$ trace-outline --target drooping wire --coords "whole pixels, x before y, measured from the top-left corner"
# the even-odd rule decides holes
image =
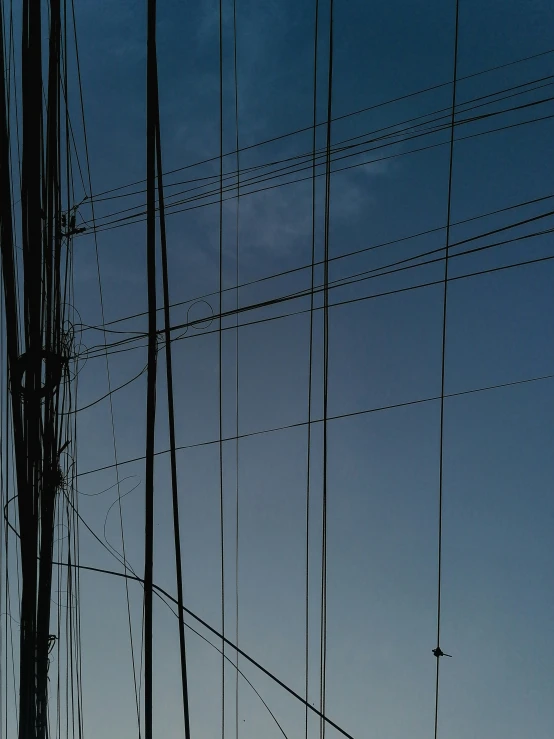
[[[239,654],[298,701],[304,705],[306,702],[303,697],[267,669],[243,650],[239,648],[231,641],[225,637],[207,622],[184,605],[182,610],[208,631],[219,639],[224,640],[226,644],[233,650],[237,650]],[[107,574],[116,577],[129,579],[144,584],[144,580],[136,575],[123,573],[85,565],[78,565],[81,570]],[[354,737],[339,726],[327,716],[322,716],[319,710],[313,706],[309,705],[309,709],[316,715],[321,718],[329,725],[335,729],[347,739],[354,739]],[[176,599],[165,590],[156,584],[153,585],[154,590],[176,605],[177,603]],[[54,565],[67,566],[67,562],[54,562]]]
[[[238,673],[250,686],[258,697],[285,738],[288,739],[281,725],[269,706],[260,693],[242,671],[233,663],[229,657],[226,657],[227,661],[233,666]],[[112,551],[87,523],[85,519],[78,513],[72,502],[68,499],[68,503],[73,509],[79,521],[81,521],[85,527],[97,542],[114,558],[121,563],[121,561],[117,554]],[[187,623],[184,624],[187,628],[210,646],[221,654],[221,650],[202,634]],[[161,593],[155,590],[156,595],[169,609],[178,619],[179,616]],[[128,569],[140,584],[143,584],[132,567],[128,564]]]
[[[451,121],[448,179],[446,231],[444,270],[443,307],[442,328],[440,415],[439,482],[438,517],[438,557],[437,580],[437,643],[434,652],[436,659],[435,701],[434,730],[434,739],[437,739],[438,731],[439,693],[440,682],[439,678],[440,658],[443,654],[440,645],[441,627],[442,550],[443,498],[444,466],[444,419],[446,360],[448,278],[452,197],[456,96],[459,29],[459,0],[455,0],[455,13],[453,69]]]

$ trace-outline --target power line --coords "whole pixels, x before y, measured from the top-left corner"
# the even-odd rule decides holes
[[[223,315],[223,160],[224,156],[223,147],[223,2],[219,0],[219,189],[218,194],[219,214],[219,306],[220,314]],[[222,657],[221,668],[221,737],[225,739],[225,646],[226,642],[225,603],[225,572],[224,505],[223,456],[223,444],[220,440],[219,447],[219,492],[220,514],[220,558],[221,580],[221,637],[222,641],[221,648]],[[221,441],[223,434],[223,343],[222,322],[220,317],[218,325],[218,408],[219,436]]]
[[[348,418],[423,404],[440,400],[442,396],[438,395],[425,398],[340,414],[328,417],[327,422]],[[493,385],[452,393],[445,394],[444,398],[452,398],[489,391],[554,379],[554,373],[521,380]],[[319,418],[262,430],[240,434],[239,439],[249,438],[277,432],[290,430],[321,423],[323,419]],[[176,447],[176,451],[181,451],[209,446],[223,442],[236,441],[235,435],[221,438]],[[111,464],[78,473],[77,478],[114,468],[116,466]],[[119,466],[144,460],[144,455],[120,462]],[[169,453],[169,449],[156,452],[154,456],[158,456]],[[435,284],[444,284],[442,280]]]
[[[445,257],[439,256],[414,264],[405,264],[411,261],[440,253],[445,250],[441,247],[431,250],[369,270],[359,272],[335,281],[329,285],[328,289],[332,290],[390,275],[417,269],[442,262]],[[540,231],[465,250],[449,257],[451,259],[462,257],[492,249],[501,246],[545,235],[552,232],[552,227]],[[306,289],[245,306],[239,309],[238,314],[249,312],[291,301],[309,297],[312,293],[311,289]],[[513,227],[526,224],[544,217],[550,217],[554,212],[547,212],[536,217],[530,218],[512,225],[493,230],[481,235],[450,244],[450,248],[501,232]],[[141,335],[111,343],[112,353],[117,353],[116,349],[138,339],[146,338],[146,334]],[[185,329],[205,323],[206,319],[196,319],[196,320],[172,326],[171,330],[175,331]],[[211,320],[219,320],[237,315],[236,309],[232,309],[223,313],[211,316]],[[485,273],[492,270],[483,270],[460,276],[452,279],[459,279]],[[324,285],[319,285],[314,289],[313,294],[322,293],[324,289]],[[93,346],[87,353],[86,357],[94,357],[96,350]],[[528,260],[510,266],[515,266],[533,263],[537,260]],[[215,331],[206,330],[200,335],[205,336]],[[239,326],[253,325],[250,321]],[[329,307],[334,307],[339,304],[334,302]],[[172,340],[177,340],[186,337],[180,336]],[[397,291],[391,291],[385,294],[393,294]],[[229,327],[224,327],[220,330],[229,330]],[[398,292],[402,292],[406,289],[402,288]],[[341,305],[348,304],[342,301]]]
[[[396,97],[334,118],[333,122],[341,120],[368,112],[382,107],[449,86],[453,83],[449,80]],[[554,48],[498,65],[458,78],[458,82],[470,79],[553,54]],[[312,131],[313,124],[293,131],[270,138],[242,148],[242,152],[284,139],[297,134]],[[165,172],[165,176],[203,164],[219,161],[220,154],[209,158]],[[94,197],[97,198],[103,195],[121,190],[145,182],[144,178],[124,185],[97,193]],[[222,155],[225,157],[234,155],[237,151],[230,151]],[[326,119],[316,126],[323,126],[327,124]]]
[[[245,674],[227,657],[227,661],[234,667],[236,671],[250,686],[258,697],[285,738],[288,739],[284,731],[277,718],[259,692]],[[78,518],[97,542],[113,557],[120,563],[122,563],[118,556],[94,531],[79,513],[69,498],[66,493],[66,499]],[[184,625],[191,631],[215,650],[221,653],[220,649],[199,632],[191,626],[183,621]],[[161,600],[178,619],[181,618],[159,592],[155,591],[156,596]],[[132,567],[129,564],[127,568],[136,578],[136,573]],[[6,519],[6,524],[11,527],[17,537],[19,533],[12,527]],[[139,577],[137,579],[143,585]]]
[[[304,737],[308,739],[308,728],[309,714],[307,706],[309,701],[310,653],[310,539],[311,471],[312,424],[310,423],[312,416],[313,373],[314,343],[314,312],[315,260],[316,232],[316,153],[317,125],[317,88],[319,25],[319,0],[315,0],[314,29],[313,82],[313,121],[312,144],[313,157],[312,162],[312,183],[311,266],[310,276],[311,284],[309,322],[308,390],[307,424],[306,477],[306,504],[305,593],[305,700],[306,698]]]
[[[323,438],[322,460],[323,464],[322,497],[321,591],[320,656],[320,711],[323,716],[326,711],[327,635],[327,507],[328,485],[328,404],[329,366],[329,257],[330,235],[331,183],[331,146],[332,124],[333,81],[334,11],[334,0],[329,0],[328,68],[327,91],[327,116],[326,139],[325,174],[324,234],[323,321],[323,418],[322,422]],[[320,738],[325,739],[326,723],[320,720]]]
[[[331,150],[334,155],[370,144],[391,140],[391,142],[365,151],[374,151],[392,144],[449,129],[449,122],[441,123],[450,111],[450,106],[435,110],[361,134],[341,140],[332,146]],[[325,147],[317,150],[314,143],[313,150],[229,172],[222,178],[231,183],[224,188],[226,192],[234,190],[237,177],[242,174],[262,172],[250,177],[244,182],[249,185],[258,184],[284,175],[295,167],[301,167],[300,171],[307,169],[301,165],[309,163],[313,157],[321,160],[321,167],[325,165]],[[512,98],[552,86],[553,74],[473,98],[461,104],[458,114],[467,113]],[[169,198],[176,198],[181,195],[201,190],[215,183],[217,174],[171,183],[168,187],[201,183],[172,194]],[[104,219],[130,212],[145,207],[141,204],[109,213],[103,216]],[[171,203],[170,207],[209,196],[214,193],[207,192]],[[484,116],[499,115],[521,109],[522,105],[490,113]],[[116,198],[129,197],[142,194],[146,191],[142,189]],[[270,177],[262,171],[281,164],[286,165],[272,171]],[[475,121],[475,118],[460,119],[457,125]],[[531,101],[527,106],[550,101]],[[127,218],[138,217],[142,213],[135,213]],[[432,128],[421,128],[431,124],[438,124]],[[411,132],[417,132],[416,136],[407,136]],[[470,107],[462,110],[461,106],[467,106],[473,103]],[[406,135],[404,139],[397,140],[400,135]],[[102,202],[113,199],[105,198]],[[435,118],[427,119],[442,114]],[[288,173],[293,174],[294,170]]]
[[[187,607],[183,606],[183,611],[186,613],[210,632],[223,641],[235,651],[287,692],[303,704],[306,705],[306,701],[296,692],[236,645],[234,644]],[[125,578],[139,582],[144,585],[144,580],[136,575],[117,572],[101,568],[97,568],[84,565],[72,565],[83,570]],[[308,703],[308,708],[341,734],[349,739],[355,739],[329,718],[321,714],[320,711]],[[153,588],[167,598],[177,606],[177,600],[161,587],[153,583]],[[61,566],[67,566],[66,562],[53,562],[54,565]]]
[[[175,555],[179,632],[180,659],[185,739],[190,739],[190,721],[187,666],[184,622],[182,617],[183,601],[183,585],[181,540],[179,515],[177,466],[175,449],[176,443],[173,372],[172,348],[170,337],[169,278],[166,225],[165,218],[161,137],[161,127],[159,109],[158,89],[156,84],[156,121],[155,130],[158,186],[158,196],[160,219],[160,234],[163,290],[164,326],[166,361],[166,379],[170,449],[171,482]],[[154,307],[154,323],[156,312]]]
[[[340,307],[376,298],[385,297],[414,290],[443,284],[443,280],[437,280],[416,285],[367,296],[360,297],[334,303],[328,307]],[[449,278],[449,281],[455,281],[469,277],[473,277],[505,270],[554,260],[554,255],[517,263],[475,272],[470,274]],[[296,316],[323,309],[321,308],[306,309],[285,314],[278,316],[257,320],[245,323],[239,325],[239,328]],[[116,390],[128,385],[131,382],[137,379],[137,376]],[[102,400],[107,396],[103,396],[92,404],[93,405]],[[227,327],[222,330],[236,329],[236,327]],[[185,337],[177,337],[174,341]],[[230,437],[231,440],[236,437]]]
[[[437,645],[435,650],[436,660],[435,711],[434,724],[434,739],[437,739],[438,727],[439,692],[439,669],[441,650],[440,645],[441,623],[442,550],[443,487],[444,415],[446,352],[448,288],[448,276],[450,241],[450,227],[452,204],[453,165],[454,159],[454,133],[457,79],[459,27],[459,0],[455,0],[455,15],[453,69],[452,100],[451,127],[448,179],[446,237],[445,248],[442,328],[441,365],[440,423],[439,428],[440,441],[439,458],[438,532],[438,563],[437,586]]]
[[[351,151],[367,144],[390,138],[392,134],[341,148],[333,152],[333,163],[356,157],[408,141],[433,135],[450,129],[448,125],[441,124],[432,129],[419,131],[399,139],[356,151]],[[246,196],[310,180],[310,176],[299,177],[263,187],[257,187],[258,185],[301,173],[311,169],[310,163],[301,162],[297,164],[285,166],[282,170],[289,170],[294,166],[293,170],[289,172],[276,170],[275,172],[250,178],[249,184],[257,189],[242,191],[240,197]],[[402,157],[447,145],[449,141],[445,141],[372,159],[367,159],[350,165],[334,168],[331,173],[336,174],[372,164]],[[169,207],[173,209],[167,215],[173,215],[213,205],[219,201],[197,202],[217,196],[215,190],[198,194],[173,203]],[[554,97],[544,99],[498,111],[460,120],[454,124],[458,126],[472,123],[551,102]],[[99,233],[142,222],[145,211],[140,212],[106,221],[96,227]],[[540,117],[483,131],[458,138],[459,142],[551,119],[553,115]],[[140,205],[105,215],[106,219],[118,214],[144,207]],[[236,188],[232,183],[223,188],[226,194],[232,193]],[[224,200],[232,200],[240,196],[237,194],[232,194]],[[178,208],[179,205],[197,203],[183,208]],[[324,171],[316,175],[325,177]],[[322,161],[318,166],[324,166]],[[303,154],[304,158],[310,154]]]
[[[92,194],[92,179],[85,111],[81,69],[77,30],[74,0],[71,0],[71,8],[75,54],[80,108],[83,131],[83,135],[89,190]],[[126,569],[126,552],[118,466],[118,457],[115,428],[115,421],[112,398],[111,375],[107,347],[105,345],[105,355],[106,373],[110,410],[111,432],[112,442],[116,472],[119,509],[119,518],[124,565]],[[139,692],[137,686],[136,668],[128,583],[126,579],[125,584],[125,590],[131,659],[131,664],[133,676],[133,684],[137,717],[137,724],[139,739],[141,739],[140,706]],[[98,241],[95,228],[94,233],[94,246],[99,293],[100,307],[102,322],[105,323],[105,312]],[[95,217],[95,202],[92,196],[90,200],[93,225]]]
[[[146,142],[147,192],[147,232],[146,246],[148,313],[148,355],[146,411],[145,498],[144,581],[144,710],[145,739],[153,739],[153,567],[154,545],[154,465],[156,405],[157,353],[156,307],[157,303],[156,266],[156,131],[159,118],[158,95],[158,77],[156,47],[156,0],[147,0],[147,119]]]
[[[333,175],[346,172],[361,167],[424,152],[446,145],[450,142],[444,141],[373,159],[366,160],[345,166],[336,168],[331,171]],[[547,115],[499,127],[457,138],[457,142],[465,141],[549,120],[554,119],[554,114]],[[241,197],[252,195],[311,180],[311,175],[245,192],[242,192]],[[139,223],[145,222],[145,218],[139,218],[137,213],[137,220],[119,219],[112,224],[108,223],[96,229],[98,233],[107,232]],[[189,206],[171,211],[168,215],[173,215],[212,206],[218,203],[218,199],[208,202]],[[368,152],[363,151],[339,157],[343,159],[358,156]],[[238,195],[232,195],[224,199],[224,202],[236,199]],[[415,135],[411,138],[419,138],[427,133]],[[324,173],[318,173],[318,177],[324,176]],[[308,166],[302,169],[310,169]],[[199,198],[194,198],[191,201]]]
[[[239,526],[240,522],[239,451],[239,439],[237,438],[235,445],[235,491],[236,495],[235,518],[235,644],[239,646]],[[239,97],[237,59],[237,48],[238,44],[237,31],[237,2],[233,0],[233,57],[235,133],[237,193],[240,197],[241,182],[240,173],[239,107]],[[239,377],[239,335],[239,317],[237,313],[237,329],[235,333],[235,394],[236,398],[235,433],[238,438],[239,432],[240,392]],[[236,206],[236,226],[235,230],[236,244],[236,261],[235,278],[237,287],[240,282],[240,198],[238,196]],[[239,739],[239,684],[238,675],[239,655],[237,651],[235,658],[237,669],[235,687],[235,739]],[[236,309],[240,307],[240,297],[238,286],[236,292]]]
[[[387,241],[328,258],[330,263],[402,242],[439,232],[445,228],[445,225],[432,228],[392,240]],[[554,198],[554,193],[525,201],[451,223],[451,227],[458,226],[522,207],[536,204]],[[275,273],[228,288],[224,288],[224,292],[259,284],[268,280],[286,276],[312,268],[312,263]],[[148,315],[146,311],[122,317],[100,325],[92,326],[81,324],[82,330],[104,330],[108,326]],[[177,307],[191,303],[199,302],[216,294],[217,293],[206,293],[186,300],[172,303],[169,308]],[[314,261],[313,266],[322,265],[323,261]],[[122,333],[134,333],[129,330]],[[140,335],[144,332],[135,332]]]
[[[442,284],[444,280],[435,280],[410,286],[335,302],[329,306],[333,308],[341,307],[355,303],[367,301]],[[554,260],[554,255],[546,256],[468,273],[449,278],[449,281],[456,281],[515,268],[547,262]],[[309,308],[239,324],[239,328],[250,326],[309,313]],[[544,231],[510,240],[502,244],[551,233],[554,229],[549,229]],[[199,336],[205,336],[214,332],[210,331],[203,334],[198,334],[188,337],[183,335],[177,337],[171,341],[195,338]],[[112,354],[135,350],[144,347],[138,346],[113,351]],[[441,259],[434,259],[416,266],[425,266],[432,263],[439,263]],[[277,298],[276,302],[282,302],[293,298],[286,297],[282,300]],[[390,274],[407,268],[401,268],[384,274]],[[361,278],[362,281],[383,275]],[[223,331],[237,328],[233,327],[223,327]],[[314,308],[318,311],[323,308]],[[316,292],[320,292],[319,288]]]

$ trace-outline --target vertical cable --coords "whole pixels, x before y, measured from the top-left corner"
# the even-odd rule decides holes
[[[237,313],[235,339],[235,392],[236,404],[235,427],[235,482],[236,496],[235,519],[235,646],[239,646],[239,516],[240,510],[239,483],[239,346],[240,266],[240,247],[239,236],[240,214],[240,165],[238,91],[237,51],[237,19],[236,8],[237,0],[233,0],[233,14],[234,64],[235,132],[236,166],[237,174],[236,225],[236,268],[235,272],[236,286],[236,309]],[[236,662],[235,683],[235,739],[239,738],[239,654],[237,650],[235,657]]]
[[[334,2],[330,0],[329,11],[329,52],[327,102],[327,118],[325,171],[325,210],[324,253],[323,308],[324,332],[323,385],[323,499],[322,522],[322,572],[321,595],[321,649],[320,708],[321,714],[325,715],[326,703],[326,670],[327,648],[327,502],[328,470],[328,373],[329,351],[329,255],[331,178],[331,132],[332,110],[333,54],[333,18]],[[324,739],[326,727],[325,720],[320,720],[320,737]]]
[[[451,217],[454,139],[456,93],[458,48],[459,14],[459,0],[455,0],[455,13],[454,49],[452,99],[450,129],[449,169],[448,184],[447,207],[443,303],[441,370],[440,427],[439,478],[438,525],[438,572],[437,595],[437,646],[434,651],[436,658],[435,708],[434,727],[434,738],[437,739],[438,727],[439,681],[439,673],[440,657],[443,653],[440,647],[441,625],[441,596],[442,574],[442,529],[443,507],[443,476],[444,426],[445,372],[447,321],[447,295]]]
[[[12,435],[9,422],[10,414],[10,393],[9,378],[10,354],[13,362],[18,353],[17,294],[17,265],[13,251],[13,221],[15,214],[13,210],[13,179],[11,171],[10,118],[10,97],[11,78],[4,73],[6,65],[5,46],[5,20],[3,12],[0,17],[1,70],[0,85],[0,144],[1,148],[0,163],[0,182],[4,192],[0,206],[0,248],[2,255],[0,262],[0,277],[4,290],[0,313],[1,351],[2,369],[6,361],[5,390],[2,382],[2,411],[0,415],[0,442],[2,501],[8,502],[10,488],[15,489],[17,484],[14,478],[15,465],[10,469],[10,458],[15,455],[14,437],[17,432],[16,426]],[[10,634],[10,647],[13,682],[15,729],[19,734],[19,713],[17,699],[16,679],[9,579],[9,542],[7,517],[4,525],[5,569],[4,607],[5,613],[5,724],[6,738],[8,734],[8,627]],[[13,22],[12,5],[10,1],[10,38],[7,48],[7,57],[15,61],[13,37]],[[10,330],[9,321],[15,321]],[[14,92],[15,88],[15,63],[14,65]],[[16,548],[16,566],[18,560]],[[12,417],[16,414],[12,410]],[[19,576],[17,582],[19,589]]]
[[[312,142],[312,200],[311,257],[310,308],[309,333],[308,382],[307,466],[306,483],[306,537],[305,562],[306,566],[305,579],[305,698],[306,702],[305,711],[305,739],[308,739],[309,668],[310,648],[309,636],[310,616],[309,600],[310,578],[310,499],[311,477],[311,447],[312,443],[311,434],[313,367],[314,302],[315,270],[316,216],[316,174],[317,158],[316,154],[317,136],[317,72],[319,17],[319,0],[315,0],[313,79],[313,119]]]
[[[8,454],[4,455],[5,438],[4,433],[4,413],[5,397],[7,406],[8,391],[7,370],[7,358],[6,362],[6,374],[4,370],[4,303],[0,297],[0,503],[1,511],[5,510],[4,506],[7,499],[5,495],[7,488],[4,483]],[[3,688],[4,680],[7,687],[7,668],[4,676],[3,665],[3,655],[4,649],[7,657],[7,617],[6,619],[5,641],[0,625],[0,737],[2,736],[4,721]],[[3,540],[5,527],[0,527],[0,577],[4,573]],[[7,603],[5,599],[6,593],[2,591],[2,583],[0,579],[0,613],[7,612]],[[2,261],[0,258],[0,286],[3,282]],[[4,30],[4,17],[0,21],[2,25],[0,32]],[[6,702],[6,719],[7,717],[7,700]],[[7,76],[8,84],[11,77]],[[7,108],[9,118],[9,104]],[[1,11],[3,17],[3,7]],[[6,455],[6,461],[3,460]]]
[[[78,497],[74,492],[75,503],[74,510],[75,556],[76,608],[75,616],[76,626],[76,655],[78,736],[82,739],[84,731],[83,718],[82,659],[80,592],[80,554],[78,504]],[[75,198],[71,157],[71,128],[69,112],[69,90],[68,69],[69,63],[68,40],[68,0],[64,0],[63,9],[63,57],[64,61],[63,76],[63,88],[65,92],[65,145],[67,214],[69,214],[72,202],[75,202]],[[66,288],[70,298],[64,298],[64,305],[68,307],[66,322],[70,326],[74,325],[75,315],[70,311],[69,306],[73,304],[75,295],[74,282],[74,264],[72,242],[68,237],[67,242],[65,274]],[[76,454],[77,444],[77,414],[73,414],[73,418],[67,417],[66,438],[73,440],[74,462],[67,471],[69,489],[75,491],[76,484],[77,464]],[[78,392],[78,380],[77,361],[75,361],[75,397]],[[71,406],[71,396],[69,392],[69,405]]]
[[[105,316],[103,292],[95,212],[95,204],[92,187],[92,180],[85,113],[79,50],[74,0],[71,0],[71,8],[73,32],[81,117],[82,121],[86,163],[94,243],[96,267],[99,290],[99,297],[102,325],[105,325]],[[123,564],[126,573],[129,569],[127,561],[121,500],[121,490],[113,404],[111,376],[106,339],[106,335],[104,332],[103,337],[105,352],[105,361],[110,413],[112,443],[113,447],[117,490],[120,528],[122,542]],[[128,580],[125,578],[125,590],[128,622],[135,702],[137,717],[138,735],[141,739],[140,706],[140,686],[137,686],[137,673],[135,659]]]
[[[219,341],[218,345],[219,373],[219,474],[220,496],[220,528],[221,592],[221,632],[223,637],[221,646],[222,658],[221,669],[222,691],[222,713],[221,734],[223,739],[225,734],[225,594],[224,547],[224,512],[223,479],[223,408],[222,362],[223,358],[222,333],[222,317],[219,321]],[[219,301],[220,317],[223,313],[223,173],[223,11],[222,0],[219,0],[219,145],[219,247]]]
[[[144,615],[145,715],[145,739],[153,739],[152,705],[153,701],[153,560],[154,508],[154,457],[157,349],[156,320],[156,184],[155,180],[156,144],[156,0],[148,0],[147,5],[147,165],[147,272],[148,294],[148,358],[147,381],[146,437],[145,489],[145,526]]]
[[[4,433],[4,420],[5,406],[7,411],[9,391],[7,369],[7,355],[4,365],[4,301],[0,298],[0,501],[1,511],[5,510],[4,506],[7,499],[8,488],[5,482],[9,457],[7,447],[7,437]],[[7,619],[8,607],[5,588],[2,593],[2,583],[0,579],[0,612],[6,613],[5,639],[0,626],[0,737],[4,726],[4,714],[6,718],[6,739],[7,737],[7,644]],[[9,127],[10,111],[10,83],[11,77],[9,64],[3,58],[2,66],[8,70],[6,77],[7,82],[6,103],[2,100],[0,104],[6,105],[6,115]],[[0,574],[4,574],[4,566],[7,580],[7,561],[4,565],[3,549],[6,539],[7,527],[3,525],[0,540]],[[0,21],[2,37],[2,55],[6,46],[4,32],[5,26],[4,7],[2,7]],[[0,286],[3,282],[3,274],[2,261],[0,258]],[[3,689],[4,681],[6,688],[6,702],[4,711],[3,697],[4,693]],[[6,657],[6,668],[4,673],[2,659],[4,650]],[[8,42],[6,59],[10,59],[10,46]],[[13,180],[10,167],[10,187],[13,187]],[[8,140],[8,150],[11,156],[11,148]],[[6,413],[6,430],[7,428],[7,412]],[[3,452],[6,445],[6,453]]]
[[[190,739],[190,727],[186,651],[183,611],[183,586],[179,513],[176,450],[175,419],[170,322],[170,307],[166,228],[163,185],[163,177],[158,85],[156,72],[156,145],[158,188],[158,197],[160,221],[160,235],[163,289],[164,331],[166,354],[166,375],[169,431],[170,441],[170,457],[173,515],[175,556],[176,568],[180,655],[185,735],[185,739]]]

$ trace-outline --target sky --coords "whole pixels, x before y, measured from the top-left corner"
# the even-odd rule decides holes
[[[335,287],[330,294],[329,333],[327,500],[327,641],[326,714],[356,739],[428,739],[434,730],[440,429],[444,262]],[[461,394],[554,373],[553,261],[450,281],[447,296],[444,422],[441,648],[453,657],[441,661],[439,736],[443,739],[547,739],[554,719],[550,688],[554,655],[552,575],[554,379]],[[237,589],[239,646],[294,690],[305,691],[306,528],[310,299],[305,298],[242,314],[241,322],[298,313],[234,330],[236,315],[222,321],[223,437],[242,437],[222,444],[223,473],[226,634],[235,642]],[[219,391],[218,324],[209,317],[219,312],[219,204],[176,212],[167,218],[171,300],[173,324],[207,318],[173,343],[177,439],[178,463],[185,605],[215,628],[221,629]],[[146,234],[144,222],[104,231],[112,212],[141,204],[144,194],[115,200],[102,193],[145,177],[145,3],[132,0],[79,0],[75,6],[90,162],[99,228],[97,247],[106,322],[146,311]],[[451,106],[455,2],[334,0],[333,144]],[[359,165],[331,177],[329,279],[335,280],[444,247],[449,169],[448,130],[433,137],[397,142],[370,155],[344,160]],[[239,169],[304,154],[312,148],[314,3],[303,0],[236,1]],[[158,50],[164,171],[189,167],[166,176],[166,196],[195,185],[174,183],[217,176],[219,147],[219,2],[158,0]],[[473,221],[466,220],[554,193],[551,185],[553,119],[457,141],[464,136],[554,113],[552,102],[459,127],[453,146],[451,244],[552,210],[552,199]],[[310,288],[312,243],[312,183],[309,169],[301,182],[226,200],[223,209],[223,311]],[[551,49],[554,7],[545,0],[459,0],[458,104],[554,74],[554,53],[480,75],[477,73]],[[90,735],[130,739],[138,735],[125,587],[121,579],[82,570],[80,600],[85,730]],[[111,404],[107,399],[77,414],[79,512],[92,530],[120,553],[123,524],[127,560],[140,576],[144,557],[144,460],[114,468]],[[183,735],[176,617],[160,602],[154,604],[154,735],[171,738]],[[314,423],[311,432],[309,559],[309,702],[319,706],[319,645],[323,467],[323,424]],[[186,631],[192,737],[206,739],[221,735],[221,655],[196,634]],[[111,396],[118,462],[144,456],[146,374]],[[156,457],[154,582],[175,595],[169,454]],[[450,277],[554,255],[551,233],[450,260]],[[75,305],[87,327],[102,323],[94,237],[88,233],[75,239]],[[83,329],[77,406],[84,407],[109,391],[100,330]],[[303,706],[241,658],[238,664],[272,710],[288,738],[305,736]],[[223,150],[232,152],[236,141],[232,1],[223,0]],[[238,678],[238,738],[281,737],[282,733],[248,683]],[[311,419],[323,418],[323,317],[314,311]],[[321,2],[316,104],[320,123],[326,119],[329,5]],[[109,356],[111,389],[138,375],[147,362],[143,341],[136,350]],[[123,567],[81,526],[80,563],[120,571]],[[236,672],[230,664],[225,669],[225,737],[235,739]],[[163,350],[159,362],[157,451],[168,449]],[[451,253],[552,227],[552,217],[452,249]],[[315,254],[320,261],[324,252],[324,177],[315,188]],[[136,660],[140,651],[142,589],[130,582],[129,597]],[[551,96],[550,86],[479,110],[488,112]],[[74,65],[70,80],[79,153],[85,161]],[[146,331],[146,315],[111,326],[116,331]],[[339,256],[434,229],[431,233],[338,260]],[[343,117],[426,88],[432,91]],[[295,269],[284,276],[235,289],[240,284]],[[237,156],[224,158],[225,174],[237,170]],[[263,146],[252,145],[300,129],[304,131]],[[220,642],[188,618],[187,622],[220,648]],[[320,732],[316,717],[309,721],[309,738]],[[317,130],[317,147],[325,146],[325,125]],[[90,224],[90,207],[84,204],[78,217]],[[106,333],[108,343],[130,335]],[[119,474],[122,518],[116,505]]]

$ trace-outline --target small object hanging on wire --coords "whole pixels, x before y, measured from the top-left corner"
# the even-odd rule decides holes
[[[57,635],[51,634],[48,638],[48,655],[50,655],[54,648],[55,644],[57,640]]]
[[[443,656],[452,657],[452,655],[444,653],[438,645],[436,648],[432,650],[434,656],[438,658]]]
[[[76,214],[80,204],[74,206],[66,215],[65,213],[61,215],[61,225],[63,230],[59,230],[62,237],[68,238],[72,236],[77,235],[86,231],[86,227],[76,227]]]

